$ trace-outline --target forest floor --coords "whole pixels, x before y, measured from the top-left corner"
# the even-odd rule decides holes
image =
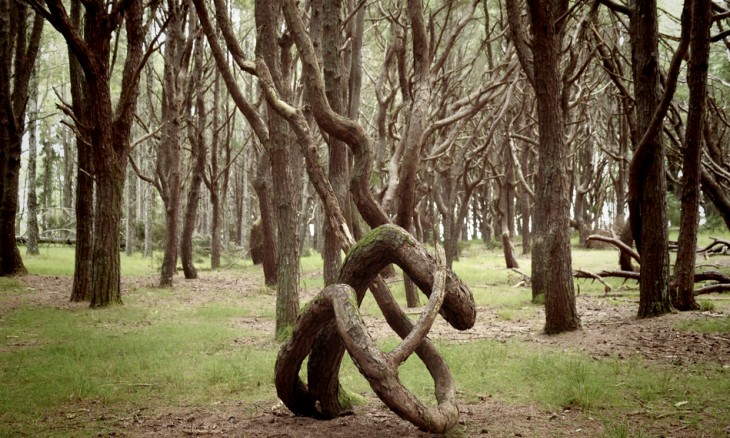
[[[480,306],[475,327],[462,333],[451,329],[439,318],[429,337],[455,343],[484,339],[529,344],[529,348],[578,353],[599,360],[609,357],[626,361],[640,357],[646,362],[662,367],[679,368],[704,364],[713,364],[730,369],[730,334],[694,332],[680,329],[682,324],[728,317],[726,307],[712,312],[675,313],[659,318],[640,320],[635,317],[637,306],[636,295],[623,295],[619,292],[606,296],[583,294],[576,298],[582,321],[582,330],[549,337],[541,333],[544,317],[542,312],[525,312],[514,318],[499,317],[496,307]],[[73,414],[61,413],[46,419],[51,425],[55,422],[67,430],[82,428],[85,422],[103,420],[114,424],[117,431],[102,436],[152,437],[183,436],[290,437],[423,437],[432,435],[421,432],[395,415],[373,396],[354,408],[354,413],[331,421],[320,421],[294,416],[272,396],[271,400],[257,403],[223,402],[213,405],[160,408],[151,411],[134,408],[111,415],[92,402],[75,410]],[[604,422],[579,408],[566,407],[555,411],[528,404],[506,403],[486,394],[466,396],[460,391],[460,423],[450,436],[544,437],[567,436],[608,436]],[[63,308],[73,308],[86,306],[67,302],[72,278],[63,276],[31,276],[23,278],[29,292],[0,301],[0,319],[11,310],[24,306]],[[242,273],[206,275],[204,280],[178,281],[175,289],[193,305],[216,301],[216,291],[234,288],[245,292],[259,287],[260,279],[250,272]],[[641,436],[692,437],[709,436],[703,427],[676,420],[656,421],[657,413],[639,409],[629,414],[633,432],[640,431]],[[251,330],[272,333],[275,326],[270,318],[238,317],[231,320],[231,324]],[[123,277],[125,295],[154,284],[157,277]],[[368,316],[364,319],[375,339],[392,335],[389,327],[377,317]],[[730,418],[724,426],[725,436],[730,436]],[[310,298],[317,290],[306,290],[303,300]],[[146,297],[149,306],[155,306],[157,298]],[[718,295],[717,300],[728,300]]]

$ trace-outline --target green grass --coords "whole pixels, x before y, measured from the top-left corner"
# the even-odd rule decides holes
[[[252,338],[256,334],[231,327],[230,320],[236,313],[236,308],[226,311],[215,307],[158,310],[131,305],[98,310],[20,309],[7,316],[0,331],[2,358],[0,365],[0,379],[3,389],[0,393],[0,436],[9,435],[21,424],[31,424],[41,416],[73,410],[88,403],[101,403],[119,410],[129,405],[152,409],[156,407],[206,403],[219,400],[258,400],[270,398],[273,391],[273,362],[276,355],[275,343],[264,349],[253,343],[247,346],[234,340]]]
[[[22,247],[23,261],[30,274],[39,275],[72,276],[74,268],[74,260],[75,248],[66,246],[61,246],[41,245],[39,255],[26,255]],[[158,274],[161,266],[161,260],[162,252],[153,253],[153,258],[144,258],[141,253],[136,253],[131,256],[127,256],[120,252],[121,270],[122,276],[130,276],[151,275]],[[207,259],[198,268],[205,269],[209,269],[209,260]]]
[[[730,317],[726,316],[724,317],[713,317],[706,319],[699,320],[691,322],[684,322],[679,325],[680,330],[703,333],[717,333],[726,334],[730,333]]]
[[[134,287],[123,296],[125,305],[102,309],[39,307],[22,306],[0,314],[0,436],[14,436],[21,432],[33,436],[95,436],[115,429],[108,421],[89,422],[83,432],[56,427],[59,421],[92,405],[101,405],[106,416],[121,416],[135,408],[153,413],[180,406],[199,406],[217,402],[274,403],[273,366],[279,347],[269,332],[242,327],[236,320],[248,316],[273,321],[275,292],[261,283],[244,293],[237,284],[211,286],[201,290]],[[578,353],[567,353],[536,343],[483,340],[461,343],[437,342],[438,349],[450,365],[461,397],[475,403],[487,396],[511,404],[536,405],[549,412],[571,407],[603,422],[606,437],[642,436],[642,430],[626,419],[629,412],[641,411],[661,420],[722,425],[730,408],[730,369],[710,364],[672,368],[635,359],[594,358]],[[453,268],[472,287],[478,305],[489,307],[500,319],[515,321],[542,311],[541,306],[532,304],[528,287],[514,287],[520,277],[503,267],[502,253],[474,243],[465,248],[465,255]],[[71,275],[73,251],[64,247],[44,248],[39,256],[23,258],[32,274]],[[413,356],[400,367],[399,379],[420,398],[434,402],[433,383],[424,365]],[[574,265],[592,271],[616,265],[616,251],[575,250]],[[371,388],[348,357],[343,362],[341,382],[352,393],[374,397]],[[313,290],[321,289],[321,257],[315,253],[301,260],[303,286]],[[730,333],[730,318],[711,317],[682,325],[681,329],[695,332]],[[152,275],[158,273],[154,261],[121,255],[123,276]],[[29,293],[22,279],[0,278],[0,310],[4,301]],[[234,261],[228,269],[257,277],[261,268]],[[363,313],[379,316],[380,312],[369,293],[363,305]],[[581,281],[581,293],[603,294],[603,288]],[[399,302],[404,302],[402,281],[391,284]],[[393,337],[379,343],[384,352],[393,348],[398,341]],[[529,259],[519,258],[523,272],[529,272]],[[702,428],[712,435],[724,432],[718,429]],[[719,309],[726,305],[713,298]]]

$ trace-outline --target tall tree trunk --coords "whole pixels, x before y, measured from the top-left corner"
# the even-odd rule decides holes
[[[671,311],[671,306],[668,288],[669,270],[668,235],[665,166],[664,162],[665,152],[660,130],[646,144],[646,153],[639,153],[638,147],[631,165],[629,192],[629,203],[632,233],[642,260],[641,264],[639,317],[648,317],[661,315]],[[632,45],[632,69],[635,92],[635,101],[637,128],[639,133],[646,133],[658,106],[661,94],[659,80],[658,25],[656,0],[640,1],[634,1],[629,34]]]
[[[413,97],[404,141],[405,143],[403,155],[398,173],[398,185],[396,192],[398,203],[397,208],[396,223],[411,233],[413,224],[413,218],[416,202],[416,180],[418,168],[420,164],[421,144],[421,135],[424,131],[428,120],[428,112],[431,98],[430,77],[430,65],[431,55],[424,17],[423,4],[421,0],[409,0],[407,8],[410,17],[413,36],[414,75]],[[408,307],[416,307],[420,305],[419,295],[414,285],[410,279],[405,278],[406,298]]]
[[[163,260],[159,285],[163,287],[172,286],[174,275],[176,271],[179,233],[178,232],[182,178],[181,177],[181,159],[182,101],[187,71],[188,57],[186,53],[185,29],[187,10],[184,4],[171,0],[168,3],[168,14],[169,18],[166,33],[164,57],[165,63],[163,77],[162,120],[163,126],[161,142],[159,146],[156,172],[165,209],[165,220],[166,228]]]
[[[131,166],[127,166],[125,189],[125,255],[129,257],[134,253],[136,245],[136,190],[137,186],[136,181],[137,178],[135,173]]]
[[[345,106],[346,98],[343,94],[344,89],[342,60],[340,54],[340,49],[343,45],[341,16],[342,0],[329,0],[323,2],[322,38],[324,78],[326,95],[333,111],[344,116],[347,110]],[[340,205],[344,208],[348,207],[347,196],[347,181],[349,181],[348,151],[347,144],[333,137],[329,136],[329,180],[337,196]],[[324,271],[325,285],[333,284],[338,280],[341,263],[341,249],[334,232],[331,227],[327,226],[324,229]],[[343,213],[348,217],[347,212]]]
[[[81,134],[77,131],[76,144],[76,152],[77,156],[75,208],[76,222],[76,245],[73,283],[70,301],[75,302],[88,301],[91,295],[94,237],[94,176],[93,162],[91,146]],[[68,52],[69,60],[70,84],[74,114],[77,120],[84,124],[89,124],[89,102],[88,89],[81,66],[70,48]],[[71,4],[71,16],[74,26],[78,28],[81,23],[81,9],[80,0],[73,0]]]
[[[199,31],[199,27],[196,22],[197,35],[193,51],[194,64],[191,76],[195,91],[194,122],[188,125],[189,137],[192,149],[191,154],[191,160],[193,164],[191,177],[183,223],[180,248],[183,270],[186,279],[197,279],[198,275],[194,263],[192,241],[201,195],[201,187],[205,170],[206,158],[206,145],[205,132],[207,121],[205,103],[205,85],[203,81],[204,60],[203,53],[203,35]]]
[[[211,212],[210,235],[211,233],[211,269],[218,269],[220,265],[221,248],[220,243],[221,223],[221,210],[220,187],[218,175],[219,171],[218,158],[219,160],[220,120],[220,96],[221,92],[220,81],[220,76],[216,71],[213,90],[212,118],[213,132],[211,142],[210,174],[207,183],[210,192]]]
[[[28,129],[29,137],[28,145],[29,151],[28,155],[27,186],[27,236],[26,253],[30,255],[35,255],[39,254],[38,243],[39,233],[37,211],[38,204],[36,190],[36,163],[38,139],[38,129],[37,120],[40,115],[38,97],[38,84],[37,69],[34,67],[29,88],[29,102],[31,107],[29,115]]]
[[[25,115],[30,77],[34,66],[42,31],[43,19],[36,13],[32,29],[28,38],[28,6],[24,3],[7,0],[0,0],[0,53],[2,61],[0,65],[0,176],[2,183],[0,187],[0,276],[26,275],[27,271],[23,263],[16,241],[16,220],[18,201],[21,147],[25,124]]]
[[[299,282],[300,278],[299,263],[299,240],[298,209],[299,195],[296,189],[301,186],[300,182],[294,179],[294,163],[288,147],[294,140],[285,120],[278,115],[269,104],[268,121],[271,144],[270,156],[276,207],[278,234],[278,256],[276,318],[276,338],[284,338],[293,326],[299,312]],[[286,101],[291,96],[289,71],[291,59],[287,48],[279,45],[278,30],[281,5],[279,1],[269,1],[257,0],[255,11],[258,34],[256,52],[267,64],[277,88]]]
[[[569,216],[570,209],[568,192],[569,188],[567,167],[568,149],[564,143],[562,106],[561,101],[559,64],[562,36],[560,19],[567,10],[567,0],[536,1],[528,0],[533,29],[533,43],[532,52],[534,59],[533,79],[537,100],[538,124],[540,143],[536,189],[535,228],[532,258],[532,297],[545,294],[546,319],[545,332],[551,334],[578,329],[580,324],[576,309],[572,273]]]
[[[700,174],[703,127],[705,118],[707,91],[707,81],[711,19],[711,2],[707,0],[692,0],[692,8],[690,54],[688,65],[689,107],[685,135],[682,172],[681,214],[677,256],[672,287],[672,300],[674,307],[680,310],[694,310],[700,308],[694,297],[694,280],[697,238],[699,220]]]

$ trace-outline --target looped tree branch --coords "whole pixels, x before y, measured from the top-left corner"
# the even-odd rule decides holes
[[[300,316],[290,339],[282,346],[275,368],[277,393],[286,406],[296,414],[320,418],[330,418],[343,412],[347,407],[338,406],[331,398],[339,399],[338,371],[341,356],[346,349],[379,397],[395,412],[424,431],[442,433],[454,426],[458,420],[454,383],[448,367],[430,341],[426,337],[437,313],[441,313],[457,330],[473,327],[476,313],[472,293],[443,263],[443,256],[435,259],[426,252],[425,248],[403,229],[393,225],[384,225],[372,231],[353,247],[343,265],[338,284],[329,286],[310,302]],[[389,263],[397,263],[431,299],[414,327],[377,275]],[[388,354],[376,347],[359,314],[358,307],[369,284],[389,324],[404,341]],[[427,406],[401,385],[396,368],[414,351],[422,359],[434,379],[437,407]],[[299,368],[309,355],[308,386],[299,379]],[[334,388],[334,393],[321,391]]]

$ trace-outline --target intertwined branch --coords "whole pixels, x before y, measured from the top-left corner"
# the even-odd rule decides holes
[[[338,343],[328,340],[328,327],[332,329],[377,394],[389,408],[424,431],[442,433],[454,426],[458,420],[454,381],[447,365],[427,336],[438,312],[458,330],[473,327],[476,312],[472,294],[456,275],[444,266],[442,257],[435,259],[406,231],[394,225],[384,225],[373,230],[352,248],[343,266],[338,283],[327,287],[307,305],[298,320],[291,338],[283,345],[276,363],[276,381],[277,393],[286,406],[296,414],[322,418],[331,416],[320,407],[327,404],[326,394],[318,392],[311,387],[337,387],[339,366]],[[419,320],[414,325],[400,308],[387,288],[372,284],[382,268],[391,263],[399,265],[430,298]],[[364,324],[357,309],[369,284],[388,323],[403,340],[398,346],[388,353],[380,352]],[[435,383],[436,406],[427,406],[405,388],[398,379],[398,367],[414,352],[423,360]],[[299,370],[307,355],[312,355],[309,360],[308,385],[299,379]],[[327,345],[326,354],[316,346]],[[312,363],[324,364],[313,369]],[[334,368],[328,365],[336,358]]]

